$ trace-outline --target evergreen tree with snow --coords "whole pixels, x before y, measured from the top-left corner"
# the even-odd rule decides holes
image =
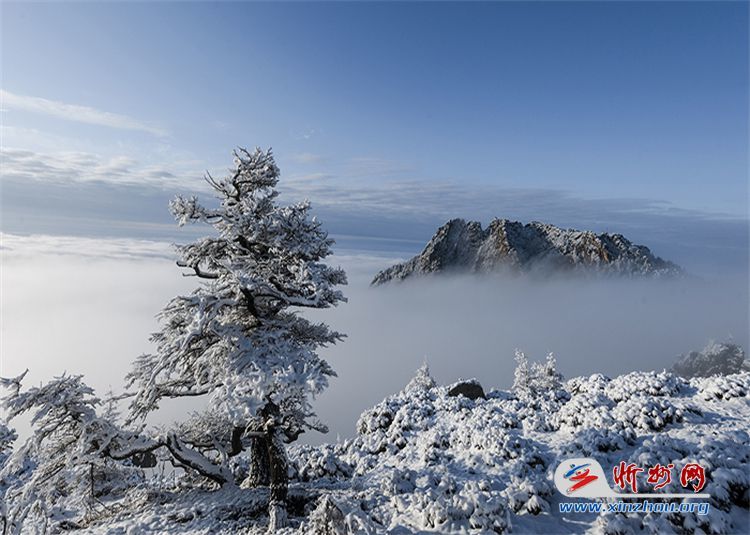
[[[8,457],[12,448],[13,443],[17,437],[17,433],[4,422],[0,421],[0,469],[2,469],[5,461]]]
[[[44,526],[45,531],[67,516],[95,508],[101,497],[113,494],[116,489],[133,483],[134,470],[114,463],[109,457],[117,452],[122,452],[130,437],[125,437],[118,428],[96,413],[100,402],[91,388],[82,381],[82,377],[65,375],[55,378],[42,386],[21,390],[21,382],[26,373],[11,379],[0,379],[0,385],[9,391],[2,399],[0,405],[10,421],[24,414],[31,414],[32,434],[14,449],[0,465],[0,490],[2,494],[4,533],[22,532],[28,519],[33,519],[34,526]],[[5,450],[7,440],[0,436],[0,450]],[[8,435],[5,426],[0,426],[0,435]],[[121,458],[129,456],[127,451]]]
[[[528,360],[525,353],[516,348],[514,360],[516,361],[516,367],[514,373],[513,391],[520,392],[529,391],[531,384],[531,372]]]
[[[141,421],[166,398],[208,396],[211,418],[194,418],[199,428],[174,430],[166,439],[167,447],[180,464],[222,485],[234,482],[227,460],[250,448],[252,469],[246,485],[270,485],[270,530],[283,526],[286,520],[287,466],[284,444],[295,440],[305,429],[328,430],[315,418],[310,399],[323,390],[335,372],[316,352],[320,347],[338,342],[343,336],[323,324],[315,324],[297,314],[300,308],[327,308],[346,300],[336,286],[346,283],[345,271],[323,264],[334,243],[311,214],[308,201],[281,207],[277,202],[279,172],[271,151],[235,151],[234,167],[224,179],[206,178],[218,198],[218,207],[207,207],[194,198],[176,197],[169,206],[179,224],[200,223],[212,226],[215,234],[178,248],[179,264],[200,281],[192,294],[173,298],[159,315],[163,328],[152,336],[156,351],[138,358],[128,378],[128,386],[135,389],[128,420]]]
[[[4,422],[0,420],[0,523],[2,526],[2,533],[5,533],[7,528],[7,507],[6,492],[10,483],[10,478],[2,475],[7,461],[12,451],[13,444],[17,438],[17,433]]]
[[[536,364],[536,379],[537,383],[536,387],[538,391],[556,391],[562,387],[563,375],[557,371],[557,364],[553,353],[548,353],[544,363]]]
[[[553,354],[549,353],[546,358],[544,363],[535,362],[530,363],[525,353],[517,349],[515,353],[516,368],[514,372],[514,380],[512,389],[518,395],[522,397],[545,395],[558,391],[562,386],[563,375],[557,372],[556,361]]]

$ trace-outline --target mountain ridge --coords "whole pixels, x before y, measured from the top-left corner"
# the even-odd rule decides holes
[[[521,272],[553,271],[583,272],[636,277],[670,277],[683,275],[684,271],[677,265],[654,255],[647,246],[635,244],[620,234],[564,229],[546,223],[535,221],[526,224],[506,219],[493,219],[485,230],[479,222],[457,218],[448,221],[438,229],[421,253],[403,263],[396,264],[378,273],[370,284],[378,285],[415,276],[444,272],[461,273],[489,273],[502,270]]]

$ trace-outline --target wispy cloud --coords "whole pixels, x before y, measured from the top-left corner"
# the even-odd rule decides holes
[[[341,173],[350,177],[376,177],[403,176],[409,174],[413,174],[417,171],[412,167],[399,161],[379,157],[365,156],[351,158],[345,161],[341,168]]]
[[[433,180],[408,178],[408,168],[398,163],[374,158],[361,158],[344,162],[333,172],[315,172],[283,176],[278,188],[286,200],[310,199],[318,206],[329,207],[341,212],[383,217],[403,217],[413,220],[445,220],[451,217],[461,217],[484,220],[496,217],[504,217],[526,220],[540,219],[563,225],[574,224],[620,223],[634,218],[653,217],[675,217],[719,220],[738,219],[727,215],[682,209],[663,200],[639,198],[586,199],[563,190],[532,188],[506,188],[476,185],[470,187],[458,180]],[[144,163],[130,156],[104,156],[92,153],[71,151],[42,152],[4,147],[0,152],[3,162],[2,177],[20,182],[89,183],[154,187],[187,191],[207,191],[199,162]]]
[[[279,183],[283,195],[290,198],[309,198],[317,205],[360,214],[378,214],[382,217],[403,217],[413,220],[446,220],[452,217],[461,217],[484,220],[496,217],[505,217],[525,220],[554,218],[564,225],[573,220],[585,218],[587,223],[618,220],[624,216],[649,214],[654,215],[678,215],[704,218],[709,215],[701,212],[682,210],[662,201],[651,199],[584,199],[562,190],[534,188],[508,188],[473,185],[469,187],[457,180],[440,181],[402,177],[404,173],[395,167],[391,168],[384,163],[367,164],[370,170],[361,169],[345,178],[337,174],[314,173],[303,175],[294,175]],[[379,176],[382,180],[371,180],[370,176]],[[395,173],[393,178],[386,176],[391,172]]]
[[[323,132],[319,129],[311,128],[306,128],[291,132],[292,139],[298,140],[307,141],[317,136]]]
[[[162,137],[168,135],[164,129],[131,117],[124,115],[100,110],[87,106],[66,103],[39,97],[16,94],[6,90],[0,89],[0,100],[3,109],[12,110],[20,110],[42,114],[66,120],[102,126],[119,129],[141,131]]]
[[[317,164],[321,163],[325,161],[325,159],[322,155],[305,152],[306,153],[300,153],[294,154],[290,157],[294,162],[302,164]]]
[[[313,167],[318,171],[330,176],[335,176],[347,181],[353,178],[380,178],[413,175],[416,171],[414,167],[399,161],[375,156],[360,156],[335,160],[319,154],[303,152],[291,155],[291,160],[295,163],[308,168]]]
[[[200,173],[192,172],[179,172],[172,167],[154,164],[144,164],[128,156],[105,157],[100,155],[83,152],[39,152],[19,149],[3,148],[0,152],[3,163],[2,175],[4,179],[27,181],[62,183],[78,183],[101,182],[122,185],[145,185],[166,188],[180,187],[193,190],[205,187],[205,183],[200,178]]]
[[[294,182],[317,181],[323,181],[332,179],[333,177],[331,174],[323,172],[313,172],[311,173],[297,174],[289,176],[289,180]]]
[[[315,211],[332,233],[425,241],[441,223],[456,217],[487,222],[496,217],[527,222],[539,220],[560,226],[604,232],[619,232],[636,242],[652,247],[655,253],[697,270],[719,265],[747,266],[747,218],[685,209],[658,199],[634,198],[588,199],[564,190],[529,188],[510,188],[464,183],[458,180],[414,179],[399,163],[366,159],[353,162],[343,161],[329,174],[323,172],[283,175],[279,187],[283,203],[311,199]],[[163,161],[147,164],[128,156],[107,157],[83,152],[39,152],[4,148],[2,152],[4,193],[4,229],[18,232],[47,232],[52,227],[47,220],[65,216],[76,220],[67,222],[69,230],[86,218],[95,221],[102,218],[128,222],[130,230],[139,236],[164,236],[164,229],[142,229],[144,224],[165,222],[165,204],[173,192],[197,193],[209,200],[209,188],[201,178],[203,166],[194,161]],[[51,208],[44,201],[51,192],[66,201]],[[105,216],[96,207],[103,199],[113,204]],[[24,225],[15,224],[17,217],[11,214],[23,214]],[[210,167],[216,176],[222,176],[221,167]]]

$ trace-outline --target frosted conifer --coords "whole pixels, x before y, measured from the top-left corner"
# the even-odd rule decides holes
[[[235,151],[234,167],[224,179],[205,178],[218,196],[218,206],[210,209],[195,198],[176,197],[169,206],[179,224],[200,223],[212,226],[215,234],[178,247],[178,264],[200,280],[193,294],[173,298],[159,315],[163,328],[152,336],[156,352],[139,357],[127,379],[136,392],[130,407],[129,421],[142,419],[164,399],[206,395],[210,410],[230,426],[217,436],[205,437],[210,428],[190,433],[172,433],[167,439],[167,447],[182,464],[223,485],[234,479],[225,460],[251,448],[250,485],[271,485],[271,530],[285,523],[287,469],[284,444],[292,441],[307,429],[328,430],[316,419],[310,404],[312,397],[326,388],[334,370],[315,353],[319,347],[338,342],[343,335],[297,315],[298,308],[329,308],[346,299],[335,286],[346,283],[345,271],[323,264],[334,243],[311,214],[308,201],[284,206],[277,205],[279,170],[270,151]]]

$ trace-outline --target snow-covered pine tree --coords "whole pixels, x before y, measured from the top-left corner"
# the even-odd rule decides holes
[[[1,533],[6,533],[7,525],[7,507],[6,492],[10,482],[10,478],[4,478],[2,475],[5,465],[11,453],[13,444],[17,438],[17,433],[4,422],[0,420],[0,524],[2,527]]]
[[[32,517],[38,529],[52,529],[55,521],[96,506],[96,502],[104,496],[112,493],[114,487],[122,487],[133,474],[132,470],[120,471],[108,458],[111,451],[121,451],[128,438],[124,438],[119,429],[106,420],[97,415],[96,409],[100,402],[94,395],[93,390],[83,382],[81,376],[59,376],[43,385],[22,391],[21,382],[26,373],[12,379],[0,379],[0,385],[10,390],[0,404],[9,421],[25,413],[31,413],[32,433],[22,444],[18,445],[0,466],[0,488],[2,492],[4,534],[21,532],[27,520]],[[142,447],[137,441],[135,446]]]
[[[524,396],[536,396],[546,394],[557,391],[561,388],[563,376],[557,370],[556,365],[556,361],[552,353],[548,354],[544,363],[540,363],[536,362],[530,363],[525,353],[517,349],[515,353],[516,368],[514,372],[514,380],[512,389],[517,395]]]
[[[537,387],[539,391],[555,391],[561,388],[563,378],[562,374],[557,371],[557,364],[553,353],[549,352],[544,363],[536,365],[537,367]]]
[[[157,408],[162,399],[208,395],[210,412],[218,413],[230,426],[213,436],[208,426],[193,433],[171,433],[167,438],[167,446],[180,463],[221,485],[233,481],[225,460],[251,447],[251,484],[270,484],[270,526],[272,530],[286,523],[287,466],[284,444],[293,441],[306,429],[327,430],[315,419],[310,398],[324,389],[335,372],[315,351],[322,346],[335,343],[343,337],[324,324],[315,324],[298,315],[297,308],[328,308],[346,299],[336,286],[347,282],[345,272],[321,262],[330,254],[333,242],[311,214],[308,201],[281,207],[276,203],[279,172],[271,151],[235,151],[234,169],[224,179],[205,178],[216,193],[220,204],[215,208],[204,207],[195,197],[174,199],[169,207],[181,226],[192,221],[213,226],[215,235],[178,247],[178,264],[200,280],[193,294],[172,299],[161,313],[162,329],[151,337],[157,351],[138,358],[127,380],[136,390],[130,409],[130,421],[139,420]]]
[[[12,448],[13,443],[17,438],[17,433],[4,422],[0,420],[0,469],[2,469],[5,461],[8,457]]]
[[[525,353],[516,348],[514,360],[516,361],[516,367],[514,373],[514,380],[512,388],[515,392],[524,392],[529,390],[531,385],[531,372],[528,360]]]

